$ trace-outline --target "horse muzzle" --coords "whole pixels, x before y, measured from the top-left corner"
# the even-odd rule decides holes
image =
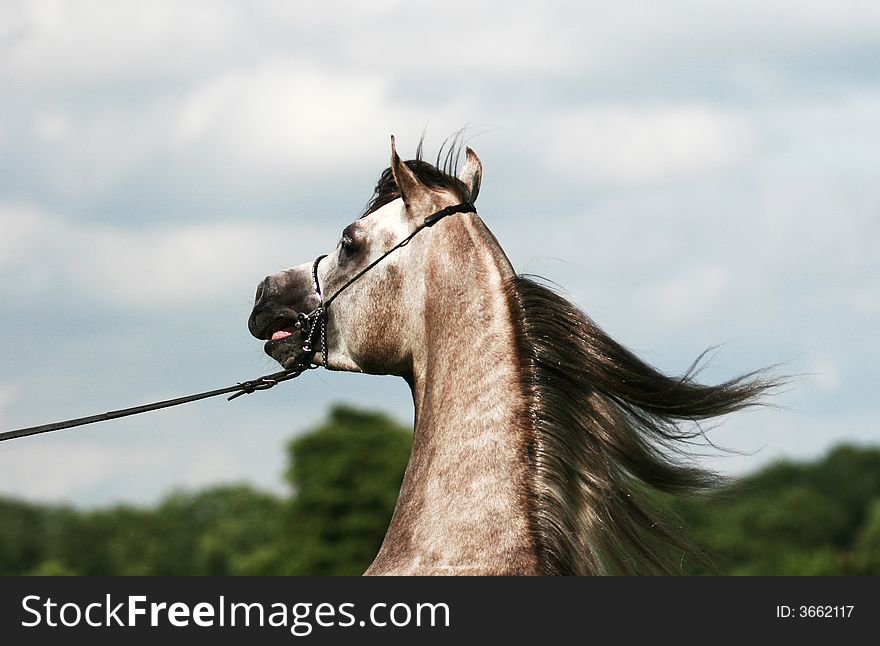
[[[266,278],[257,285],[254,307],[248,320],[249,331],[255,338],[267,341],[264,347],[265,352],[287,368],[310,361],[314,352],[313,330],[317,322],[316,311],[320,311],[321,300],[312,287],[310,262]]]

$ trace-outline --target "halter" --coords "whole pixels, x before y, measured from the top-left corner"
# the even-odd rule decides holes
[[[328,298],[324,299],[318,276],[319,261],[327,257],[326,254],[318,256],[313,262],[311,272],[313,290],[321,305],[308,314],[300,313],[294,327],[301,332],[303,339],[302,350],[307,353],[315,353],[314,345],[316,335],[320,336],[322,359],[322,366],[328,370],[328,348],[326,331],[327,313],[331,304],[342,292],[395,251],[405,246],[421,231],[432,226],[447,216],[458,213],[466,213],[477,212],[471,202],[464,202],[446,207],[425,217],[421,225],[406,237],[354,275]],[[316,368],[320,366],[310,362],[308,368]]]

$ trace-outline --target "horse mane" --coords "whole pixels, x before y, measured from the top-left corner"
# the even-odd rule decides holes
[[[657,371],[614,340],[566,298],[526,276],[515,276],[505,284],[520,365],[521,387],[528,410],[522,421],[530,470],[527,495],[529,519],[543,574],[661,574],[678,572],[678,556],[701,556],[658,500],[658,494],[684,494],[709,490],[724,481],[720,476],[689,462],[686,449],[704,435],[698,422],[762,403],[760,397],[779,383],[764,378],[763,371],[751,372],[714,386],[694,381],[705,351],[681,377],[671,377]],[[443,142],[434,165],[422,159],[424,135],[419,143],[415,159],[404,162],[430,189],[448,191],[464,202],[468,197],[467,187],[456,177],[462,145],[463,129]],[[390,168],[382,172],[362,218],[401,196]]]
[[[759,404],[759,397],[776,384],[764,379],[761,372],[748,373],[716,386],[698,384],[694,378],[703,353],[684,375],[670,378],[648,365],[610,337],[573,304],[549,288],[523,276],[515,276],[505,286],[514,324],[522,387],[529,413],[523,419],[529,447],[530,472],[529,515],[544,574],[663,574],[677,572],[676,558],[695,552],[663,512],[656,492],[679,494],[705,490],[716,485],[721,478],[688,462],[685,449],[703,434],[697,422]]]
[[[434,165],[423,159],[424,135],[420,138],[414,159],[404,162],[422,183],[430,189],[440,191],[449,191],[461,202],[469,201],[469,191],[462,181],[457,178],[459,162],[462,150],[464,130],[460,130],[444,141],[439,150]],[[367,204],[361,217],[365,217],[401,196],[390,167],[382,172],[370,200]]]

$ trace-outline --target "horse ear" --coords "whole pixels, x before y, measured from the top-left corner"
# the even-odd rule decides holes
[[[482,167],[481,162],[476,154],[471,148],[466,147],[466,162],[459,174],[459,179],[464,183],[468,190],[468,196],[471,203],[475,202],[479,193],[482,175]]]
[[[391,171],[401,197],[406,205],[409,205],[415,198],[418,193],[421,183],[415,175],[406,164],[402,162],[396,151],[396,145],[395,138],[392,134],[391,139]]]

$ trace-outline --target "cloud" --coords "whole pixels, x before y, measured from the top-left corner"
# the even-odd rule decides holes
[[[589,186],[622,185],[725,172],[753,159],[768,142],[761,127],[768,110],[742,111],[738,109],[769,78],[786,85],[784,62],[817,46],[844,57],[880,23],[877,10],[861,4],[833,12],[821,3],[779,3],[758,9],[753,2],[697,11],[690,4],[622,10],[617,3],[533,5],[502,21],[484,19],[493,9],[461,3],[433,9],[396,2],[354,9],[342,4],[292,8],[286,3],[265,3],[258,10],[244,3],[160,2],[81,3],[69,2],[5,3],[0,38],[0,83],[7,87],[0,110],[0,159],[16,171],[0,182],[4,193],[26,198],[27,187],[84,209],[99,201],[143,191],[157,204],[180,204],[186,198],[206,204],[245,194],[253,202],[285,185],[308,188],[328,175],[362,172],[385,163],[388,133],[414,138],[429,123],[433,133],[449,133],[466,123],[504,129],[545,157],[538,167]],[[754,15],[770,11],[786,17],[767,29],[756,29]],[[693,86],[716,82],[723,93],[706,103]],[[787,104],[773,118],[776,132],[795,114]],[[394,39],[377,37],[389,24],[419,26],[398,29]],[[827,74],[817,81],[822,100],[830,96],[824,83],[841,75]],[[452,32],[468,47],[446,47]],[[724,105],[729,91],[744,94],[732,105]],[[677,19],[687,9],[690,21]]]
[[[546,156],[552,170],[564,176],[592,184],[627,184],[656,181],[687,176],[693,178],[727,169],[746,160],[754,147],[756,137],[749,121],[741,116],[703,105],[685,105],[656,108],[635,108],[628,106],[588,107],[550,119],[547,148],[553,152]]]
[[[143,473],[166,467],[177,459],[177,452],[170,446],[142,446],[135,451],[104,445],[98,442],[80,444],[64,442],[58,443],[14,440],[15,446],[6,445],[0,459],[0,491],[34,500],[48,500],[58,502],[68,502],[111,480],[126,474]],[[115,499],[111,492],[106,492],[102,502]]]
[[[841,381],[840,370],[837,360],[832,357],[819,355],[811,358],[808,368],[808,375],[810,380],[818,389],[828,392],[833,391],[840,386]]]
[[[876,447],[877,433],[876,417],[872,414],[842,412],[831,418],[816,415],[797,410],[777,411],[766,409],[736,414],[724,420],[723,424],[709,432],[709,436],[719,447],[734,448],[744,454],[718,454],[706,461],[707,465],[723,473],[740,475],[753,471],[756,465],[784,459],[802,461],[813,460],[820,455],[843,442]],[[835,432],[829,432],[829,425],[835,425]]]
[[[488,90],[486,80],[519,85],[524,92],[540,77],[564,78],[571,92],[593,82],[620,91],[658,93],[652,79],[660,75],[674,86],[676,77],[692,82],[698,70],[711,70],[728,82],[743,68],[759,73],[766,67],[783,76],[797,73],[805,58],[816,63],[849,61],[863,53],[876,52],[880,11],[874,3],[853,1],[839,3],[787,0],[768,3],[753,1],[697,6],[685,0],[656,4],[612,1],[529,3],[512,12],[504,2],[473,3],[454,0],[435,6],[390,0],[359,5],[338,1],[307,5],[278,1],[260,3],[195,1],[182,4],[172,0],[138,1],[59,0],[3,4],[0,8],[0,75],[37,93],[78,90],[85,86],[106,86],[130,90],[209,75],[235,61],[293,57],[306,62],[326,61],[330,66],[354,73],[383,70],[387,77],[404,80],[409,85],[442,81],[437,96],[450,93],[448,83],[457,78],[474,91]]]
[[[417,136],[429,121],[440,132],[451,132],[466,123],[469,112],[451,100],[429,106],[395,97],[389,83],[381,74],[349,72],[281,57],[264,63],[232,66],[189,83],[172,97],[162,90],[150,92],[136,102],[107,103],[87,109],[77,103],[42,101],[36,106],[0,106],[7,118],[0,122],[0,154],[38,193],[50,195],[53,200],[71,201],[88,207],[116,192],[149,189],[145,197],[161,205],[186,194],[224,196],[247,193],[258,201],[263,193],[277,194],[280,187],[311,187],[329,174],[348,175],[356,171],[375,173],[387,163],[389,135],[396,133],[414,150]],[[22,183],[8,180],[8,194],[22,192]]]
[[[234,291],[248,293],[264,273],[303,262],[314,253],[315,240],[333,241],[337,223],[326,225],[304,222],[284,226],[238,223],[168,226],[145,230],[135,230],[95,224],[83,225],[30,205],[0,204],[0,218],[4,223],[4,235],[0,240],[0,292],[5,295],[7,305],[14,303],[17,297],[39,298],[43,294],[73,291],[81,304],[155,312],[185,306],[194,309],[209,305],[222,295]]]
[[[228,173],[272,173],[278,169],[312,175],[329,172],[346,173],[352,166],[361,167],[366,160],[385,159],[389,134],[419,132],[429,115],[439,122],[455,122],[454,108],[442,104],[433,106],[430,112],[410,101],[393,97],[387,80],[377,73],[351,73],[299,62],[294,59],[279,59],[266,64],[232,70],[197,86],[185,96],[179,109],[173,134],[175,152],[185,151],[189,160],[220,160]]]
[[[6,409],[13,401],[17,395],[17,388],[10,384],[0,382],[0,424],[5,418],[5,413]]]
[[[659,281],[640,290],[644,295],[646,307],[658,315],[656,319],[658,324],[676,325],[684,323],[691,324],[704,321],[712,310],[724,306],[725,301],[729,299],[732,280],[730,267],[708,264],[698,264],[687,268],[676,275]]]
[[[36,93],[74,91],[78,88],[99,85],[121,87],[136,82],[168,81],[187,76],[234,49],[241,32],[235,7],[229,3],[198,0],[181,4],[170,0],[109,2],[101,0],[40,0],[27,3],[4,3],[0,9],[0,44],[3,54],[0,58],[0,77]]]

